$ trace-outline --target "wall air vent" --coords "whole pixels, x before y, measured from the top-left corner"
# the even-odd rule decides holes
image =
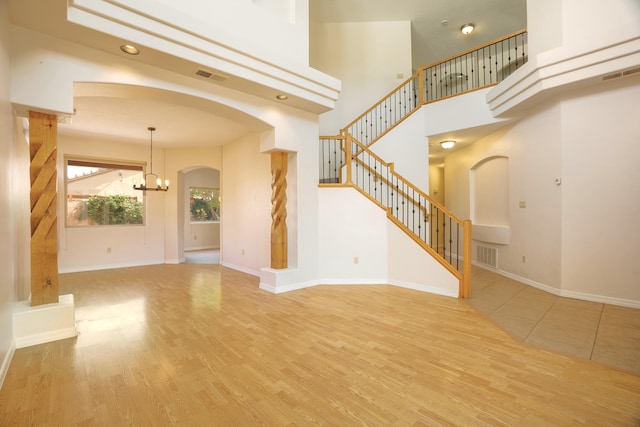
[[[497,249],[495,248],[479,245],[477,247],[476,260],[480,263],[493,268],[497,268]]]
[[[619,73],[616,73],[605,76],[602,77],[602,81],[605,81],[614,79],[622,77],[622,73],[621,72],[617,72]]]
[[[200,69],[199,69],[194,73],[197,75],[206,78],[210,78],[213,74],[213,73]]]
[[[635,68],[607,75],[602,77],[602,81],[606,81],[622,77],[626,77],[635,74],[640,73],[640,67],[636,67],[638,68]]]
[[[223,82],[229,77],[225,76],[216,74],[212,72],[201,69],[199,69],[194,73],[198,76],[208,79],[210,79],[219,83]]]

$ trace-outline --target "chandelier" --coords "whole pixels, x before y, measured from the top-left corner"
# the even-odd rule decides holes
[[[147,127],[150,132],[150,173],[145,173],[140,185],[136,185],[136,181],[134,179],[133,188],[134,190],[147,191],[167,191],[169,187],[169,181],[168,179],[164,181],[164,187],[162,187],[162,181],[157,175],[153,173],[153,132],[157,129],[154,127]],[[154,187],[153,185],[154,180],[156,185]],[[148,179],[152,176],[152,180]]]

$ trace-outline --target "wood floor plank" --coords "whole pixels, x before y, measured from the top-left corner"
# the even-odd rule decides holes
[[[266,425],[270,426],[347,425],[404,426],[409,425],[539,426],[544,425],[638,425],[640,421],[640,377],[593,362],[534,348],[513,339],[464,301],[388,286],[322,286],[276,295],[259,290],[257,278],[215,265],[186,264],[152,266],[60,275],[61,293],[74,293],[79,337],[17,350],[0,393],[0,425],[74,426],[157,425]]]

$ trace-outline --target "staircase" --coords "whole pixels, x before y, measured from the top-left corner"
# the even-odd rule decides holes
[[[497,84],[526,62],[527,32],[521,31],[426,67],[421,67],[418,72],[341,130],[339,136],[320,136],[320,184],[325,185],[353,187],[387,212],[386,216],[459,280],[459,298],[470,298],[471,249],[471,220],[461,220],[395,171],[393,163],[386,162],[375,154],[370,147],[377,141],[423,105],[468,92]]]

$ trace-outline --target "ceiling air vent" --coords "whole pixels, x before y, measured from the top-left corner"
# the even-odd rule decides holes
[[[623,71],[622,75],[626,77],[627,76],[638,73],[640,72],[640,67],[636,68],[624,71]]]

